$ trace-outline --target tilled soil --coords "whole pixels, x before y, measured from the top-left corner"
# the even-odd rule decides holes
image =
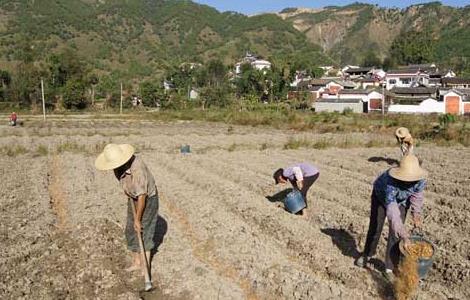
[[[377,175],[396,163],[399,156],[398,148],[303,149],[285,150],[284,145],[293,137],[315,141],[344,139],[346,135],[299,133],[259,128],[228,126],[219,124],[186,122],[168,123],[101,121],[78,121],[35,123],[23,128],[0,128],[0,146],[23,145],[25,153],[1,158],[2,197],[0,201],[0,299],[192,299],[394,299],[391,285],[379,274],[388,228],[385,228],[374,268],[359,269],[352,264],[364,245],[369,216],[371,184]],[[422,145],[415,150],[430,174],[425,196],[424,234],[437,248],[434,265],[428,277],[420,286],[419,299],[470,299],[469,216],[470,180],[470,152],[466,147],[441,148],[430,145]],[[143,278],[138,274],[127,273],[124,268],[131,263],[127,255],[123,230],[125,226],[126,200],[112,172],[97,172],[93,165],[96,155],[107,142],[133,143],[155,176],[160,196],[160,217],[155,238],[159,245],[152,263],[152,277],[157,289],[142,294]],[[320,168],[320,178],[309,191],[309,215],[300,217],[285,212],[277,194],[289,186],[273,186],[271,175],[275,169],[299,161],[310,161]],[[348,139],[387,140],[394,136],[358,134],[349,134]],[[191,145],[192,153],[184,156],[178,152],[182,143]]]

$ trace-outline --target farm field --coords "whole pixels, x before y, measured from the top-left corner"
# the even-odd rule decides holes
[[[216,299],[393,299],[391,288],[377,269],[358,269],[353,262],[364,246],[369,216],[371,185],[376,176],[394,164],[399,157],[399,147],[286,147],[295,139],[317,145],[322,142],[366,141],[394,145],[393,136],[388,134],[319,134],[198,122],[179,122],[165,123],[145,121],[95,120],[72,118],[66,120],[55,119],[44,124],[37,120],[26,120],[23,127],[0,127],[1,172],[0,225],[0,299]],[[422,143],[415,151],[430,174],[425,194],[424,233],[437,247],[434,265],[427,279],[420,286],[419,299],[470,299],[470,150],[463,147],[439,147]],[[105,143],[132,143],[155,176],[160,196],[160,216],[156,238],[159,246],[152,265],[153,282],[159,287],[150,293],[138,292],[143,285],[142,276],[123,271],[130,261],[127,255],[124,237],[126,198],[112,172],[101,172],[94,169],[94,160]],[[297,216],[286,213],[275,195],[290,186],[274,186],[271,176],[274,169],[302,161],[309,161],[319,167],[321,176],[309,191],[309,215]],[[379,248],[378,260],[384,259],[386,227]],[[190,144],[192,153],[184,156],[179,150],[183,144]]]

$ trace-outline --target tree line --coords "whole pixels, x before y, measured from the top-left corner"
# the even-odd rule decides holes
[[[235,66],[224,64],[220,59],[212,59],[203,64],[182,64],[169,67],[163,73],[136,79],[130,78],[128,74],[117,71],[97,73],[84,57],[79,57],[74,49],[66,48],[59,53],[51,54],[38,62],[33,48],[26,44],[18,48],[17,55],[18,64],[13,71],[0,70],[0,101],[13,107],[34,108],[41,107],[41,79],[44,83],[46,106],[47,110],[80,110],[93,107],[100,102],[100,106],[107,108],[117,107],[120,103],[120,85],[123,84],[124,107],[132,106],[132,98],[139,98],[145,107],[158,107],[164,109],[178,109],[192,107],[198,107],[204,109],[212,107],[225,107],[259,102],[268,103],[282,101],[286,97],[290,83],[294,78],[296,70],[304,70],[307,75],[318,78],[323,72],[307,59],[295,59],[291,62],[286,60],[273,63],[271,69],[258,70],[247,63],[242,65],[240,74],[235,74]],[[198,96],[193,99],[189,97],[191,91],[195,91]]]

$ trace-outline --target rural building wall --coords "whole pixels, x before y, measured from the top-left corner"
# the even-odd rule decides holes
[[[381,110],[382,108],[382,99],[378,98],[374,98],[369,100],[369,110]]]
[[[362,113],[363,111],[363,106],[362,102],[352,103],[344,103],[340,102],[336,103],[326,102],[316,102],[315,105],[315,111],[318,112],[342,112],[348,109],[349,109],[356,113]]]
[[[423,101],[418,105],[403,105],[397,104],[389,106],[388,111],[390,113],[445,113],[445,107],[443,102],[439,102],[434,99],[428,99]]]
[[[445,107],[445,111],[446,113],[455,114],[457,115],[460,114],[460,103],[461,97],[457,96],[450,96],[450,95],[444,97]]]
[[[470,113],[470,103],[464,103],[464,113],[465,115],[469,115]]]

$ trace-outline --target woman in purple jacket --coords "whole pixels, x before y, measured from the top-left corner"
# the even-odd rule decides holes
[[[371,200],[371,210],[369,226],[364,251],[361,257],[356,260],[356,266],[365,267],[370,258],[375,254],[386,217],[390,226],[386,251],[385,268],[385,276],[389,279],[393,278],[392,277],[394,267],[398,264],[399,252],[398,246],[400,239],[404,240],[405,249],[409,244],[409,235],[404,225],[408,209],[411,208],[411,211],[414,227],[421,227],[421,215],[423,203],[423,193],[426,183],[427,172],[421,168],[418,160],[416,156],[410,154],[404,156],[400,163],[400,167],[395,167],[388,170],[381,174],[374,182]]]
[[[309,189],[318,178],[320,174],[318,168],[306,162],[301,162],[303,163],[298,163],[284,169],[282,168],[276,170],[273,176],[276,184],[284,184],[289,181],[295,189],[298,189],[301,193],[305,201],[306,207],[302,210],[298,214],[302,215],[307,207],[307,193]]]

